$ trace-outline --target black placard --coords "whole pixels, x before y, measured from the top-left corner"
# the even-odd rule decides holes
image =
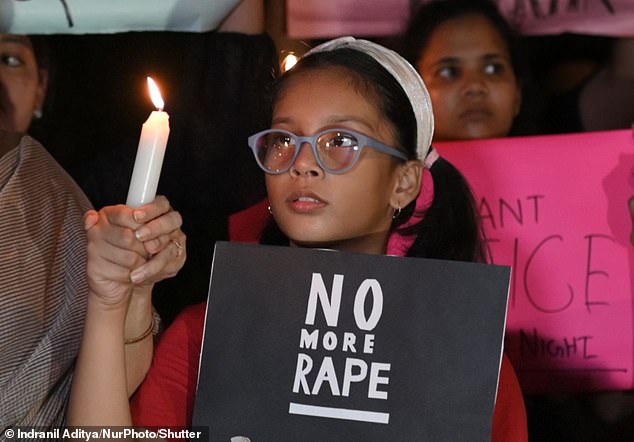
[[[215,247],[198,389],[193,424],[209,426],[212,441],[227,441],[236,436],[248,437],[251,441],[376,441],[399,440],[445,441],[490,441],[492,418],[501,357],[510,272],[508,267],[438,260],[354,254],[321,250],[219,243]]]

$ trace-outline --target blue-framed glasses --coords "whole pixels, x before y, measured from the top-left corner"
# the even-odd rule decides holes
[[[370,147],[379,151],[406,161],[408,157],[402,152],[384,144],[377,140],[357,132],[347,129],[329,129],[310,136],[301,137],[289,131],[278,129],[269,129],[256,133],[248,138],[248,142],[258,164],[264,172],[271,174],[280,174],[289,170],[295,162],[304,143],[310,144],[316,161],[324,171],[335,174],[342,174],[352,169],[358,161],[363,148]]]

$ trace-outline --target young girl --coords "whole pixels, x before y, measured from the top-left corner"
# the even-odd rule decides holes
[[[271,211],[287,243],[294,247],[316,247],[375,254],[386,254],[389,234],[411,216],[420,187],[423,167],[429,167],[434,179],[435,198],[422,222],[407,229],[417,237],[407,254],[413,256],[468,260],[483,260],[480,236],[471,195],[462,176],[430,147],[433,130],[433,117],[429,95],[416,70],[397,54],[373,43],[346,37],[316,47],[277,82],[272,98],[273,118],[271,128],[251,136],[249,142],[258,163],[265,173]],[[133,398],[132,411],[135,426],[191,426],[205,307],[200,305],[186,310],[164,334],[145,382]],[[527,440],[523,401],[512,367],[504,358],[493,428],[494,440]],[[73,411],[82,408],[82,420],[70,415],[69,420],[78,426],[104,415],[125,412],[118,425],[130,425],[127,403],[123,401],[106,403],[102,397],[100,410],[88,410],[81,404],[82,394],[74,396]],[[91,388],[90,380],[100,376],[99,370],[113,370],[102,350],[82,349],[101,362],[93,364],[95,371],[84,375],[74,386],[76,392],[86,394]],[[99,340],[110,341],[111,336],[101,335]],[[97,333],[96,329],[87,329],[87,333]]]

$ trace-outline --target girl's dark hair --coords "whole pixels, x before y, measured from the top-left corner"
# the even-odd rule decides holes
[[[464,261],[487,262],[479,217],[470,187],[463,175],[448,161],[441,157],[436,160],[430,170],[433,179],[434,197],[431,205],[422,212],[423,219],[419,222],[399,229],[399,234],[406,236],[415,235],[415,241],[407,252],[407,256],[458,260]]]
[[[488,19],[501,35],[507,46],[515,76],[519,79],[523,79],[525,69],[521,54],[517,34],[499,11],[495,3],[490,0],[434,0],[420,6],[417,11],[412,17],[404,34],[401,45],[401,53],[409,62],[415,66],[426,48],[432,35],[439,26],[450,20],[470,15],[481,15]]]
[[[472,194],[463,176],[447,161],[439,158],[430,170],[434,181],[434,198],[430,207],[426,209],[422,220],[414,225],[401,229],[403,234],[416,235],[417,238],[408,252],[408,256],[473,261],[483,261],[483,243],[478,219]],[[342,48],[335,50],[315,53],[301,59],[296,66],[279,78],[273,86],[271,97],[273,106],[284,92],[289,82],[303,72],[332,67],[344,68],[349,72],[355,86],[362,95],[374,100],[394,129],[397,142],[396,148],[401,149],[411,159],[417,159],[417,126],[413,110],[408,97],[402,87],[391,74],[369,55],[354,49]],[[278,227],[274,223],[265,230],[261,242],[271,244],[279,244],[283,237]],[[394,229],[408,220],[415,211],[416,200],[402,210],[393,225]]]

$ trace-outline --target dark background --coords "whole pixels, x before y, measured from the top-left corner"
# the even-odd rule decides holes
[[[157,285],[154,299],[155,305],[167,325],[185,305],[206,300],[213,242],[218,239],[227,239],[227,216],[264,198],[263,174],[259,171],[246,142],[248,135],[269,126],[267,90],[277,71],[277,55],[272,40],[266,35],[250,36],[228,33],[190,33],[144,32],[103,35],[72,36],[58,35],[47,37],[50,63],[50,84],[43,118],[34,124],[31,131],[75,179],[96,208],[125,202],[142,124],[154,109],[147,90],[146,76],[151,76],[159,84],[170,119],[171,130],[157,194],[166,195],[174,208],[182,212],[187,240],[188,260],[178,276]]]

